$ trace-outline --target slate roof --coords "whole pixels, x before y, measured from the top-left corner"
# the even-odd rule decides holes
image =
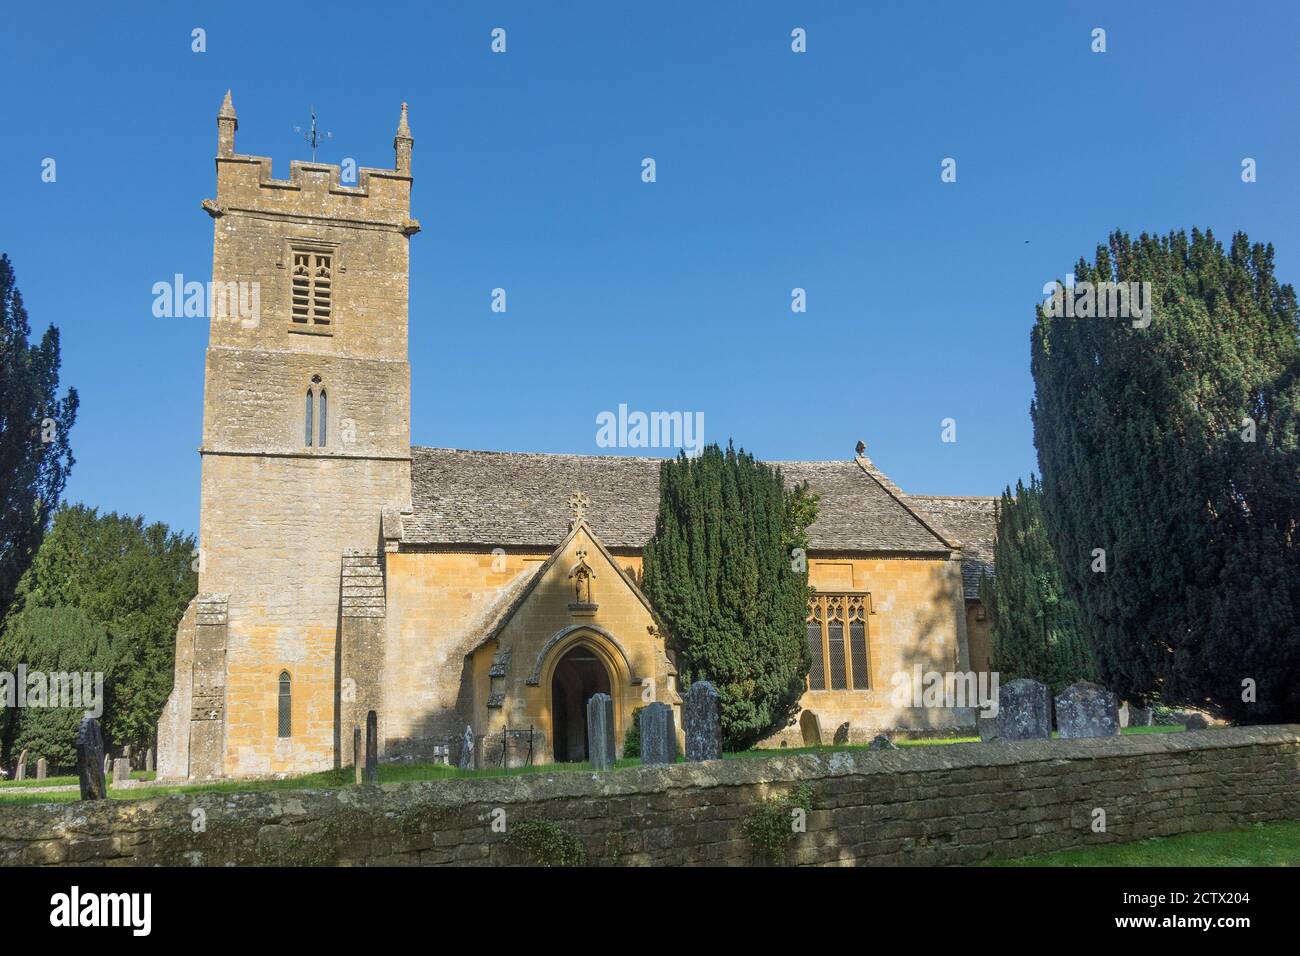
[[[979,496],[958,496],[912,495],[910,499],[918,509],[932,517],[934,524],[944,529],[962,545],[962,560],[963,588],[966,599],[979,598],[979,580],[983,572],[992,574],[994,570],[993,557],[996,525],[995,508],[997,497]]]
[[[660,458],[473,451],[412,446],[412,514],[403,518],[402,544],[423,545],[531,546],[551,550],[567,536],[572,513],[567,501],[574,492],[582,491],[590,501],[585,515],[608,548],[640,549],[652,535],[657,511]],[[821,495],[819,515],[809,530],[810,550],[915,553],[935,554],[950,551],[950,538],[921,513],[866,458],[846,461],[777,462],[788,482],[808,482],[811,490]]]

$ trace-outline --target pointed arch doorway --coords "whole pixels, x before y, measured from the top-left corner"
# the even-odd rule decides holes
[[[580,643],[570,648],[555,665],[551,680],[551,705],[553,754],[555,762],[581,762],[587,760],[589,755],[586,717],[587,703],[595,693],[611,694],[610,674],[601,658],[587,645]]]

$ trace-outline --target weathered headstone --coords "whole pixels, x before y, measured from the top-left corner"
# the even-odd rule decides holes
[[[816,713],[812,711],[806,710],[800,715],[799,723],[804,746],[821,746],[822,740],[820,721]]]
[[[1142,706],[1125,701],[1119,706],[1119,723],[1121,728],[1151,726],[1153,722],[1153,712],[1151,708]]]
[[[474,751],[475,739],[471,725],[467,725],[462,735],[461,746],[461,750],[458,761],[458,765],[459,769],[466,770],[473,769],[474,765]]]
[[[608,694],[596,693],[587,702],[587,724],[589,760],[593,770],[607,770],[613,766],[615,758],[615,740],[613,700]]]
[[[1050,738],[1052,722],[1052,699],[1048,685],[1028,679],[1017,679],[1001,685],[999,689],[997,721],[997,738],[1007,741]]]
[[[1183,722],[1185,730],[1189,731],[1207,729],[1209,725],[1204,716],[1198,713],[1189,713],[1184,717]]]
[[[364,767],[364,757],[362,733],[359,725],[354,724],[352,743],[354,770],[354,782],[359,785],[363,783]]]
[[[155,755],[154,750],[151,746],[146,752],[145,765],[144,769],[148,772],[153,772],[155,769]]]
[[[653,702],[642,709],[639,716],[641,759],[643,765],[672,764],[676,757],[676,730],[672,708],[661,702]]]
[[[80,795],[83,800],[105,799],[107,794],[104,770],[105,755],[102,734],[97,720],[91,717],[85,717],[81,722],[76,740],[77,765],[80,787]]]
[[[1120,731],[1118,700],[1116,695],[1095,683],[1080,681],[1070,686],[1055,698],[1057,728],[1062,739],[1111,736],[1118,735]]]
[[[43,780],[48,778],[48,766],[47,759],[43,757],[37,759],[36,768],[36,780]]]
[[[27,771],[27,766],[29,755],[29,750],[24,748],[19,755],[16,768],[15,781],[21,781],[26,779]]]
[[[700,680],[691,684],[685,699],[683,717],[686,757],[687,761],[721,760],[722,752],[720,694],[711,682]]]
[[[132,759],[132,749],[130,745],[127,745],[123,747],[122,758],[128,761],[128,766]]]
[[[997,739],[997,718],[981,715],[977,715],[977,726],[979,737],[982,742],[987,742]]]
[[[846,721],[836,729],[833,739],[833,746],[843,746],[848,745],[851,726],[850,722]]]
[[[111,777],[112,769],[112,756],[105,751],[104,756],[102,770],[106,779]]]
[[[365,753],[365,771],[364,778],[366,783],[378,784],[378,747],[377,714],[372,710],[367,713]]]
[[[123,757],[113,760],[112,786],[117,787],[123,786],[130,780],[130,770],[129,761]]]
[[[873,738],[867,748],[871,750],[895,750],[900,749],[890,739],[889,737],[883,734],[879,734]]]

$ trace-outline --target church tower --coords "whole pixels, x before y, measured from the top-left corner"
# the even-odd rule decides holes
[[[363,603],[382,615],[381,524],[383,512],[411,509],[408,328],[408,243],[420,226],[410,215],[412,139],[404,103],[394,139],[395,169],[360,168],[343,183],[339,165],[293,160],[288,180],[273,179],[271,158],[236,153],[237,116],[228,92],[218,114],[217,195],[202,204],[215,224],[209,343],[206,354],[202,446],[199,593],[178,630],[176,684],[160,729],[160,776],[196,778],[324,769],[334,766],[339,754],[341,580],[346,567],[366,566]]]

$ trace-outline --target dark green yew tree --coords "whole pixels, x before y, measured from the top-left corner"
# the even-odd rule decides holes
[[[1028,489],[1018,480],[1014,493],[1007,487],[997,507],[997,528],[994,552],[995,576],[985,576],[981,581],[981,598],[990,616],[994,647],[994,666],[1003,681],[1026,677],[1049,684],[1057,692],[1075,681],[1095,679],[1089,646],[1079,633],[1077,606],[1065,588],[1058,562],[1047,533],[1042,514],[1042,487],[1034,476]]]
[[[176,625],[197,589],[197,574],[193,567],[194,537],[171,531],[163,522],[146,524],[143,518],[106,513],[81,505],[60,507],[33,563],[18,585],[14,605],[15,618],[38,608],[78,610],[94,627],[105,629],[113,646],[113,669],[105,678],[108,704],[103,720],[106,736],[116,745],[130,744],[139,752],[151,745],[156,725],[173,683]],[[0,652],[10,647],[14,628],[8,624],[0,637]],[[71,668],[88,670],[88,664]]]
[[[0,254],[0,622],[8,612],[16,584],[36,554],[51,516],[58,504],[74,461],[67,438],[76,417],[78,399],[74,389],[59,397],[60,346],[58,329],[50,326],[36,345],[31,344],[28,318],[9,257]]]
[[[1079,622],[1093,649],[1099,680],[1125,698],[1158,694],[1167,701],[1211,706],[1232,718],[1251,721],[1300,720],[1300,453],[1300,353],[1295,292],[1274,277],[1273,249],[1236,234],[1227,250],[1207,231],[1158,236],[1115,234],[1075,269],[1076,282],[1149,281],[1155,310],[1146,329],[1125,318],[1052,317],[1041,305],[1031,339],[1035,395],[1031,412],[1043,483],[1043,513],[1068,588],[1079,602]]]
[[[816,516],[816,499],[803,485],[787,490],[779,470],[730,445],[725,452],[711,444],[696,459],[683,455],[663,463],[660,478],[660,504],[655,534],[644,550],[643,588],[665,625],[683,687],[700,678],[712,681],[720,692],[724,749],[743,750],[784,726],[796,711],[810,664],[805,625],[807,611],[806,530]]]

